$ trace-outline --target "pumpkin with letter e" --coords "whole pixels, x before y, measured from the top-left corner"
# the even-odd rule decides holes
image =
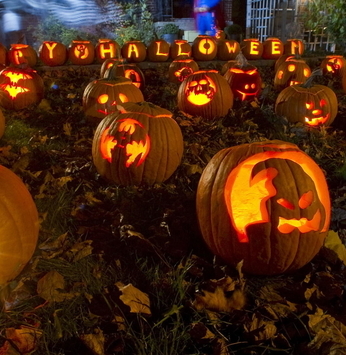
[[[39,228],[39,221],[37,209],[31,195],[22,181],[17,175],[7,168],[0,166],[0,195],[1,223],[0,230],[1,234],[0,253],[0,286],[13,279],[19,275],[31,258],[35,250],[38,238]],[[25,212],[22,208],[25,207]]]
[[[243,271],[250,274],[271,275],[294,271],[302,267],[312,260],[322,246],[329,228],[331,210],[329,192],[324,174],[314,160],[292,143],[281,141],[262,141],[226,148],[214,155],[202,173],[197,189],[196,204],[198,220],[202,236],[210,250],[225,262],[234,266],[243,260]]]
[[[92,149],[93,162],[99,174],[107,180],[121,186],[140,185],[145,185],[149,186],[166,181],[174,172],[180,164],[183,153],[183,137],[179,126],[173,118],[171,112],[151,103],[143,101],[144,102],[132,103],[128,102],[118,106],[119,111],[105,117],[99,124],[94,135]]]

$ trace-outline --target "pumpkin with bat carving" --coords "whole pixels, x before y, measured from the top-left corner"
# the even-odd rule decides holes
[[[182,111],[192,115],[199,115],[206,119],[212,119],[217,117],[221,117],[227,114],[229,110],[233,105],[233,93],[226,79],[215,70],[199,70],[186,77],[179,87],[177,97],[178,108]]]
[[[128,102],[118,106],[118,111],[105,117],[99,124],[94,135],[92,150],[93,162],[99,174],[107,180],[121,186],[140,185],[145,185],[149,186],[166,181],[174,172],[180,164],[183,153],[183,137],[179,126],[173,118],[171,112],[151,103],[143,101],[144,102],[132,103]]]
[[[321,248],[329,228],[331,210],[329,192],[324,173],[311,157],[302,151],[294,144],[282,141],[261,141],[223,149],[213,156],[202,173],[197,190],[196,204],[198,220],[202,236],[212,252],[227,263],[234,266],[243,260],[243,271],[251,274],[270,275],[285,273],[299,269],[311,261]]]
[[[173,83],[177,83],[180,84],[186,77],[195,72],[199,70],[199,66],[198,63],[193,60],[193,58],[186,56],[181,55],[183,56],[179,56],[170,63],[168,73],[168,80]]]
[[[29,106],[40,102],[44,95],[44,82],[40,75],[34,70],[30,68],[8,67],[0,71],[0,106],[6,109],[16,110],[20,110]]]
[[[38,238],[39,228],[39,221],[37,209],[30,193],[23,182],[17,175],[7,168],[0,166],[0,205],[1,215],[0,233],[1,237],[0,250],[0,286],[13,279],[22,271],[31,258],[35,250]]]

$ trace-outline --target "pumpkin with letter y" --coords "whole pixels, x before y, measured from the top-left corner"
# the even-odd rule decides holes
[[[243,272],[261,275],[272,275],[297,270],[311,261],[321,248],[329,228],[331,210],[328,187],[323,173],[315,161],[293,144],[281,141],[265,141],[241,145],[221,150],[211,159],[203,172],[198,185],[196,203],[198,221],[203,238],[212,252],[229,264],[234,266],[243,260]]]

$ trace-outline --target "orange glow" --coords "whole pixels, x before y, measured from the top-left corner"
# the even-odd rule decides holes
[[[283,77],[283,71],[281,70],[279,72],[278,70],[277,76],[279,80],[280,78],[280,81]]]
[[[14,100],[19,94],[24,93],[29,91],[29,89],[21,87],[8,84],[6,85],[1,85],[1,88],[8,93],[12,100]]]
[[[48,50],[49,54],[49,58],[52,59],[54,58],[53,51],[53,50],[57,45],[57,43],[55,42],[44,42],[44,47],[45,45]]]
[[[108,101],[109,97],[107,94],[101,94],[97,99],[98,103],[103,104],[104,104]]]
[[[304,209],[310,206],[312,203],[314,199],[313,193],[312,191],[308,191],[308,192],[303,194],[299,200],[299,207],[302,209]]]
[[[330,203],[329,196],[323,191],[328,191],[323,173],[319,167],[307,156],[303,153],[290,151],[289,146],[283,151],[268,151],[256,154],[244,160],[230,172],[225,185],[224,194],[225,201],[230,219],[234,229],[236,231],[239,242],[243,243],[250,242],[246,230],[249,225],[261,223],[266,223],[270,221],[269,214],[267,209],[266,202],[278,192],[272,182],[280,172],[274,168],[269,168],[262,170],[252,177],[252,171],[256,164],[273,158],[278,159],[285,159],[300,165],[304,172],[314,181],[318,197],[324,208],[326,216],[323,226],[320,226],[321,222],[321,212],[318,210],[310,221],[305,218],[288,220],[284,218],[280,218],[277,228],[282,233],[290,233],[295,227],[302,233],[314,230],[323,232],[328,229],[330,218]],[[309,191],[299,200],[299,208],[307,208],[313,201],[313,197]],[[276,200],[281,206],[292,209],[292,203],[282,199]]]
[[[193,72],[192,68],[188,67],[182,67],[182,68],[174,72],[175,78],[176,76],[181,83],[187,76],[188,76],[193,73]]]
[[[17,49],[13,51],[13,58],[16,65],[19,65],[21,62],[20,58],[24,57],[23,56],[23,54],[21,50],[19,49]]]
[[[161,56],[167,56],[170,54],[168,53],[160,52],[161,48],[160,48],[162,43],[159,41],[154,42],[156,43],[157,47],[156,55]]]
[[[326,105],[326,101],[322,99],[323,100],[320,100],[321,109],[317,108],[315,108],[314,102],[304,104],[306,105],[307,110],[311,111],[312,117],[305,116],[304,119],[306,123],[310,126],[316,126],[325,123],[329,119],[330,115],[329,113],[323,116],[322,114],[323,112],[322,107]]]
[[[296,67],[294,64],[289,64],[287,68],[288,71],[291,72],[295,71]]]
[[[251,41],[250,44],[250,54],[254,55],[258,55],[260,54],[259,50],[260,44],[260,42]]]
[[[128,97],[124,94],[123,93],[119,93],[119,100],[123,103],[127,102],[129,101]]]
[[[130,79],[134,85],[138,88],[140,88],[142,79],[139,73],[132,69],[126,69],[124,73],[124,77]]]
[[[271,42],[272,46],[271,53],[274,55],[280,55],[281,53],[281,42],[277,41],[273,41]]]
[[[19,80],[23,80],[32,79],[32,78],[33,77],[28,74],[24,73],[8,72],[4,72],[3,74],[4,76],[9,78],[10,80],[10,84],[2,84],[1,86],[2,90],[3,90],[8,93],[11,99],[13,100],[20,94],[30,91],[29,89],[23,87],[18,85]]]
[[[294,205],[290,202],[287,200],[283,198],[281,198],[277,200],[277,203],[282,206],[288,209],[293,210],[294,210]]]
[[[14,84],[18,84],[19,80],[23,80],[32,79],[32,76],[28,74],[24,73],[10,72],[4,72],[3,74],[4,76],[9,78],[11,83]]]
[[[200,40],[198,44],[198,51],[203,54],[209,54],[213,52],[214,52],[215,48],[216,48],[215,43],[211,40],[207,38],[204,38]]]
[[[309,77],[310,75],[310,69],[305,68],[304,71],[304,75],[305,77]]]
[[[111,58],[115,57],[116,53],[116,49],[114,43],[108,42],[100,42],[99,46],[99,50],[100,56],[102,59]],[[109,48],[106,48],[107,47]]]
[[[187,44],[188,42],[184,40],[176,40],[175,43],[178,47],[178,49],[177,56],[184,55],[190,56],[191,54],[191,50],[187,51],[188,52],[183,52],[182,47],[182,46]]]
[[[134,44],[130,43],[128,47],[128,58],[131,58],[133,54],[137,59],[139,56],[139,54],[138,49],[136,44]]]
[[[215,84],[211,79],[206,77],[205,79],[191,81],[185,91],[187,96],[187,100],[191,103],[199,106],[204,105],[210,102],[213,98],[216,92],[216,88]]]
[[[301,41],[297,40],[289,40],[290,46],[290,53],[295,54],[302,54],[303,52],[303,45]]]
[[[134,141],[126,145],[126,155],[128,156],[128,160],[126,162],[126,167],[130,167],[129,166],[134,163],[138,156],[141,156],[136,165],[137,166],[138,166],[144,162],[148,153],[149,153],[150,147],[150,140],[148,135],[146,135],[146,138],[144,143],[141,139],[138,143]]]
[[[77,44],[74,48],[74,54],[76,58],[84,59],[88,57],[89,53],[89,51],[87,47],[83,44]]]
[[[231,43],[227,41],[226,43],[225,41],[227,49],[229,53],[235,53],[237,49],[237,44],[238,46],[237,42],[235,42]]]
[[[112,160],[112,152],[115,147],[116,147],[117,143],[114,136],[109,136],[108,133],[110,128],[106,128],[103,132],[101,137],[100,144],[100,149],[102,157],[108,161],[110,164]]]

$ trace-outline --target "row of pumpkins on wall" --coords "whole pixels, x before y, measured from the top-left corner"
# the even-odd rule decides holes
[[[107,59],[121,57],[126,59],[130,62],[142,62],[146,60],[154,62],[164,62],[182,55],[188,55],[199,61],[208,61],[216,59],[226,61],[234,59],[241,51],[248,60],[261,59],[276,59],[284,54],[297,54],[302,55],[304,51],[304,44],[302,40],[296,39],[290,39],[283,43],[279,38],[269,38],[262,43],[257,39],[245,39],[240,43],[234,40],[204,35],[198,35],[191,45],[187,40],[176,40],[171,44],[162,39],[153,40],[147,47],[142,41],[136,40],[127,41],[122,47],[115,40],[107,39],[100,39],[96,45],[86,40],[73,40],[68,47],[59,42],[53,41],[43,41],[37,53],[32,46],[25,44],[12,44],[8,50],[5,46],[0,45],[0,64],[5,65],[10,64],[17,65],[25,63],[32,67],[36,65],[39,58],[44,65],[51,66],[63,65],[67,62],[76,65],[89,65],[95,62],[100,63]]]

